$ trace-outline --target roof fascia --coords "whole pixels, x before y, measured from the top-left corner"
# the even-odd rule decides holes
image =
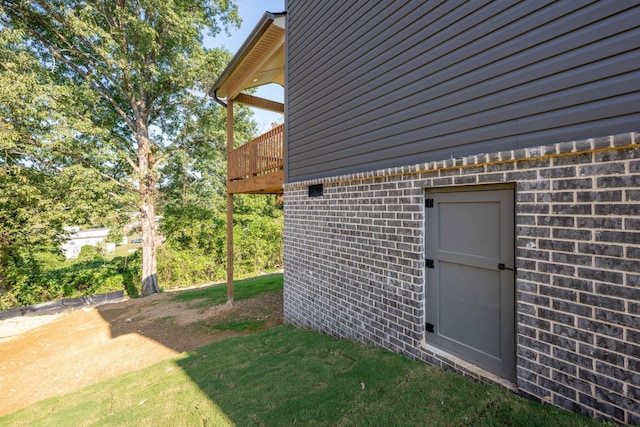
[[[216,101],[222,105],[227,105],[217,97],[217,92],[227,81],[250,52],[271,25],[280,17],[286,16],[286,12],[280,12],[276,13],[266,12],[248,37],[244,42],[236,54],[219,77],[209,92],[209,95],[213,97]]]

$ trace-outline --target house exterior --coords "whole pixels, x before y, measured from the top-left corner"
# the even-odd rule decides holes
[[[266,12],[208,93],[227,110],[227,298],[228,302],[233,302],[233,264],[234,256],[233,233],[233,194],[283,194],[284,166],[285,125],[281,124],[248,143],[237,146],[234,140],[234,104],[243,104],[279,113],[284,113],[286,105],[276,101],[257,97],[243,91],[267,84],[277,84],[284,87],[285,73],[285,42],[286,12],[274,13]]]
[[[285,206],[284,311],[286,323],[374,345],[482,380],[498,383],[525,396],[591,416],[640,425],[640,1],[505,1],[311,2],[288,0],[286,20],[284,179],[282,186]]]
[[[104,245],[104,248],[107,253],[113,253],[115,249],[115,243],[107,243],[106,240],[110,231],[110,228],[95,228],[80,230],[79,227],[66,227],[65,230],[68,234],[68,239],[61,246],[61,250],[67,259],[73,258],[77,258],[83,245],[88,245],[96,247],[101,244]]]

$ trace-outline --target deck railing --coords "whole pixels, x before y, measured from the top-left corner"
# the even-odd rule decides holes
[[[284,169],[284,124],[281,124],[266,133],[247,143],[231,151],[228,156],[228,180],[232,181],[251,178],[251,177],[263,175]]]

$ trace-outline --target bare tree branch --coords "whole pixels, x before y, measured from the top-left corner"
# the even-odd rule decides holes
[[[127,155],[126,157],[125,155],[125,159],[127,162],[132,168],[136,173],[139,173],[139,168],[137,164]]]

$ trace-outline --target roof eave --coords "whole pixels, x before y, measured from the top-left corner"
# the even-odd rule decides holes
[[[256,45],[264,34],[275,21],[279,17],[286,16],[286,12],[279,12],[275,13],[269,12],[265,12],[261,19],[235,55],[209,91],[209,95],[213,97],[217,102],[222,103],[218,97],[217,92],[227,81],[237,68]]]

